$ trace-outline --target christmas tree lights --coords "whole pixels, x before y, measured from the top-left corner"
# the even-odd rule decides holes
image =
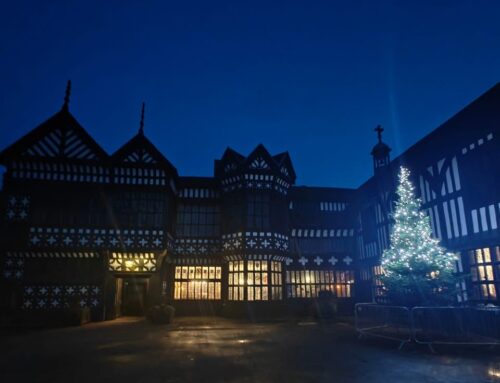
[[[439,245],[439,241],[433,238],[429,218],[425,212],[421,210],[421,201],[415,197],[413,185],[409,179],[410,173],[408,169],[401,166],[399,176],[399,184],[397,190],[398,199],[395,204],[394,221],[390,239],[391,247],[383,252],[382,265],[384,273],[381,277],[386,295],[392,303],[412,306],[422,304],[447,304],[453,302],[455,297],[457,278],[454,273],[455,255],[448,253]]]

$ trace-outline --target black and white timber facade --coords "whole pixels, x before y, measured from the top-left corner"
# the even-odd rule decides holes
[[[355,302],[376,299],[381,253],[388,247],[397,171],[401,164],[409,167],[418,194],[430,218],[434,234],[448,250],[460,255],[456,270],[466,275],[459,302],[500,303],[500,83],[484,94],[395,159],[390,159],[390,148],[382,140],[382,129],[378,129],[378,142],[372,150],[374,175],[357,189],[294,186],[296,176],[289,153],[272,154],[261,144],[246,156],[229,148],[214,164],[214,177],[188,177],[179,175],[176,169],[145,135],[142,117],[139,132],[112,155],[105,152],[69,112],[69,93],[61,110],[0,153],[0,163],[5,168],[0,203],[2,237],[0,244],[2,309],[33,315],[45,312],[57,313],[72,307],[90,307],[94,320],[111,319],[120,315],[143,313],[147,307],[160,302],[169,302],[182,312],[219,313],[227,309],[250,313],[285,310],[307,304],[325,290],[331,291],[347,309]]]

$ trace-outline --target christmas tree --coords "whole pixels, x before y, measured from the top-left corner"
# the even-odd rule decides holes
[[[395,204],[395,211],[393,215],[394,225],[391,234],[391,247],[383,252],[382,265],[385,274],[381,276],[387,298],[394,304],[399,304],[407,306],[423,305],[450,304],[455,300],[457,279],[454,273],[454,267],[455,255],[446,252],[439,244],[439,240],[433,238],[429,218],[420,208],[421,202],[414,194],[414,187],[409,179],[410,171],[401,166],[399,176],[399,185],[397,189],[398,199]]]

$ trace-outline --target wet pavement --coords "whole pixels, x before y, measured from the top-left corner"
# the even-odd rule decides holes
[[[463,383],[500,382],[500,350],[482,349],[438,349],[438,355],[431,354],[425,347],[410,345],[398,352],[396,343],[376,340],[358,340],[351,325],[344,323],[325,325],[308,322],[247,323],[218,318],[177,318],[172,326],[156,326],[138,318],[123,318],[114,321],[88,324],[82,327],[55,329],[2,335],[0,353],[0,382],[163,382],[260,382],[264,383],[327,382],[331,383],[356,382],[376,383],[451,382]]]

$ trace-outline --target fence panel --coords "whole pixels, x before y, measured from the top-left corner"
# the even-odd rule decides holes
[[[411,320],[410,311],[407,307],[399,306],[390,306],[380,305],[373,303],[359,303],[355,305],[355,322],[356,330],[361,336],[365,335],[378,337],[400,341],[400,349],[405,343],[410,342],[412,333],[411,328]]]
[[[412,322],[413,326],[412,332],[413,338],[417,343],[422,343],[430,345],[435,344],[466,344],[489,345],[496,345],[500,344],[500,308],[496,307],[495,308],[441,307],[414,307],[411,311]]]

